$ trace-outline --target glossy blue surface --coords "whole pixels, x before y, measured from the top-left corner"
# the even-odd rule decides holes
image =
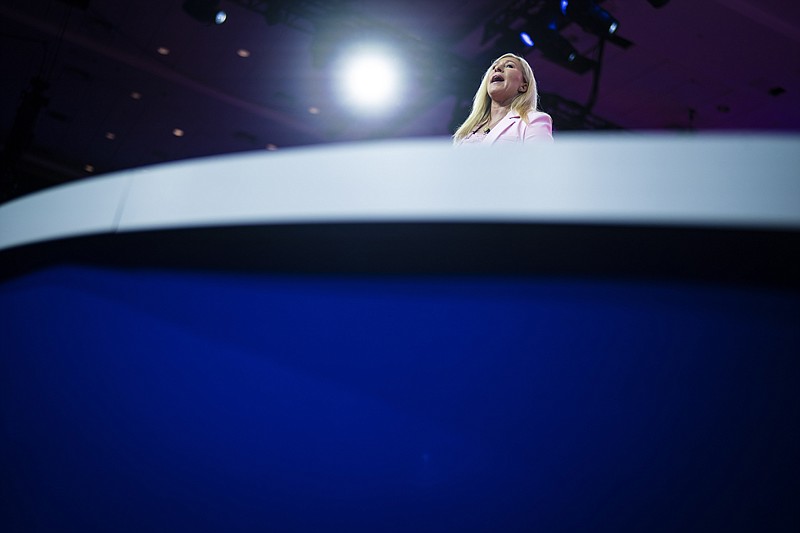
[[[798,371],[800,299],[796,293],[742,287],[579,279],[415,276],[389,277],[254,275],[57,267],[5,282],[0,290],[3,531],[329,531],[792,530],[798,523],[796,497],[798,486]]]

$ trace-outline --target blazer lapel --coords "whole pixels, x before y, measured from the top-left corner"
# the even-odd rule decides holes
[[[510,128],[520,119],[520,115],[509,113],[493,128],[487,136],[484,142],[491,144],[494,144],[498,137],[504,132]]]

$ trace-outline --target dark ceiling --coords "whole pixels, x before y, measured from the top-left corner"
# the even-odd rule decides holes
[[[5,199],[65,181],[172,160],[249,150],[276,150],[324,143],[423,136],[447,137],[464,114],[489,59],[517,46],[534,66],[544,109],[553,115],[556,131],[619,128],[632,131],[669,130],[745,130],[797,132],[800,128],[800,8],[789,0],[673,0],[658,9],[645,0],[607,0],[599,4],[620,21],[617,35],[633,44],[627,47],[609,42],[600,47],[598,38],[568,20],[559,19],[558,32],[588,59],[601,58],[598,78],[593,70],[580,74],[556,63],[537,47],[523,50],[515,35],[533,25],[559,1],[445,0],[363,1],[295,1],[221,0],[229,19],[222,25],[202,24],[182,10],[183,0],[4,0],[0,8],[2,75],[0,118]],[[336,50],[342,40],[368,38],[386,39],[405,56],[407,81],[394,109],[383,117],[364,119],[339,103],[329,83]],[[248,57],[236,55],[246,49]]]

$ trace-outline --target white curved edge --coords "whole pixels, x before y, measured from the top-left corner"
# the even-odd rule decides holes
[[[118,218],[123,208],[125,195],[132,178],[127,172],[114,176],[95,178],[56,187],[12,201],[0,206],[0,250],[43,241],[117,231]]]
[[[406,140],[320,146],[265,153],[245,153],[177,162],[112,174],[51,189],[0,206],[0,249],[39,241],[97,233],[246,224],[436,221],[666,225],[790,229],[800,229],[800,135],[601,134],[560,134],[556,143],[491,148],[453,147],[444,139]]]

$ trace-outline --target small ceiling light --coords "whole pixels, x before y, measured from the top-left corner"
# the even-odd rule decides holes
[[[135,100],[140,100],[142,97],[142,93],[141,93],[137,91],[134,91],[130,93],[130,97]]]
[[[157,49],[157,53],[164,56],[169,55],[170,51],[168,48],[162,46]]]
[[[105,134],[105,138],[109,140],[113,140],[116,139],[116,134],[112,132],[106,132]]]
[[[251,55],[249,50],[241,48],[237,50],[236,54],[240,57],[242,58],[246,58],[250,56]]]
[[[180,137],[184,136],[185,133],[184,130],[183,130],[179,128],[176,128],[172,130],[172,134],[176,137]]]
[[[227,19],[227,13],[219,8],[220,0],[186,0],[183,4],[183,10],[193,18],[198,21],[207,24],[213,24],[218,25],[223,24]]]
[[[271,143],[266,145],[266,150],[271,151],[275,151],[278,149],[277,145]]]
[[[91,173],[95,171],[95,167],[94,166],[90,164],[86,164],[83,168],[85,172]]]
[[[320,113],[320,109],[318,107],[312,106],[308,108],[308,112],[313,115],[316,115]]]

